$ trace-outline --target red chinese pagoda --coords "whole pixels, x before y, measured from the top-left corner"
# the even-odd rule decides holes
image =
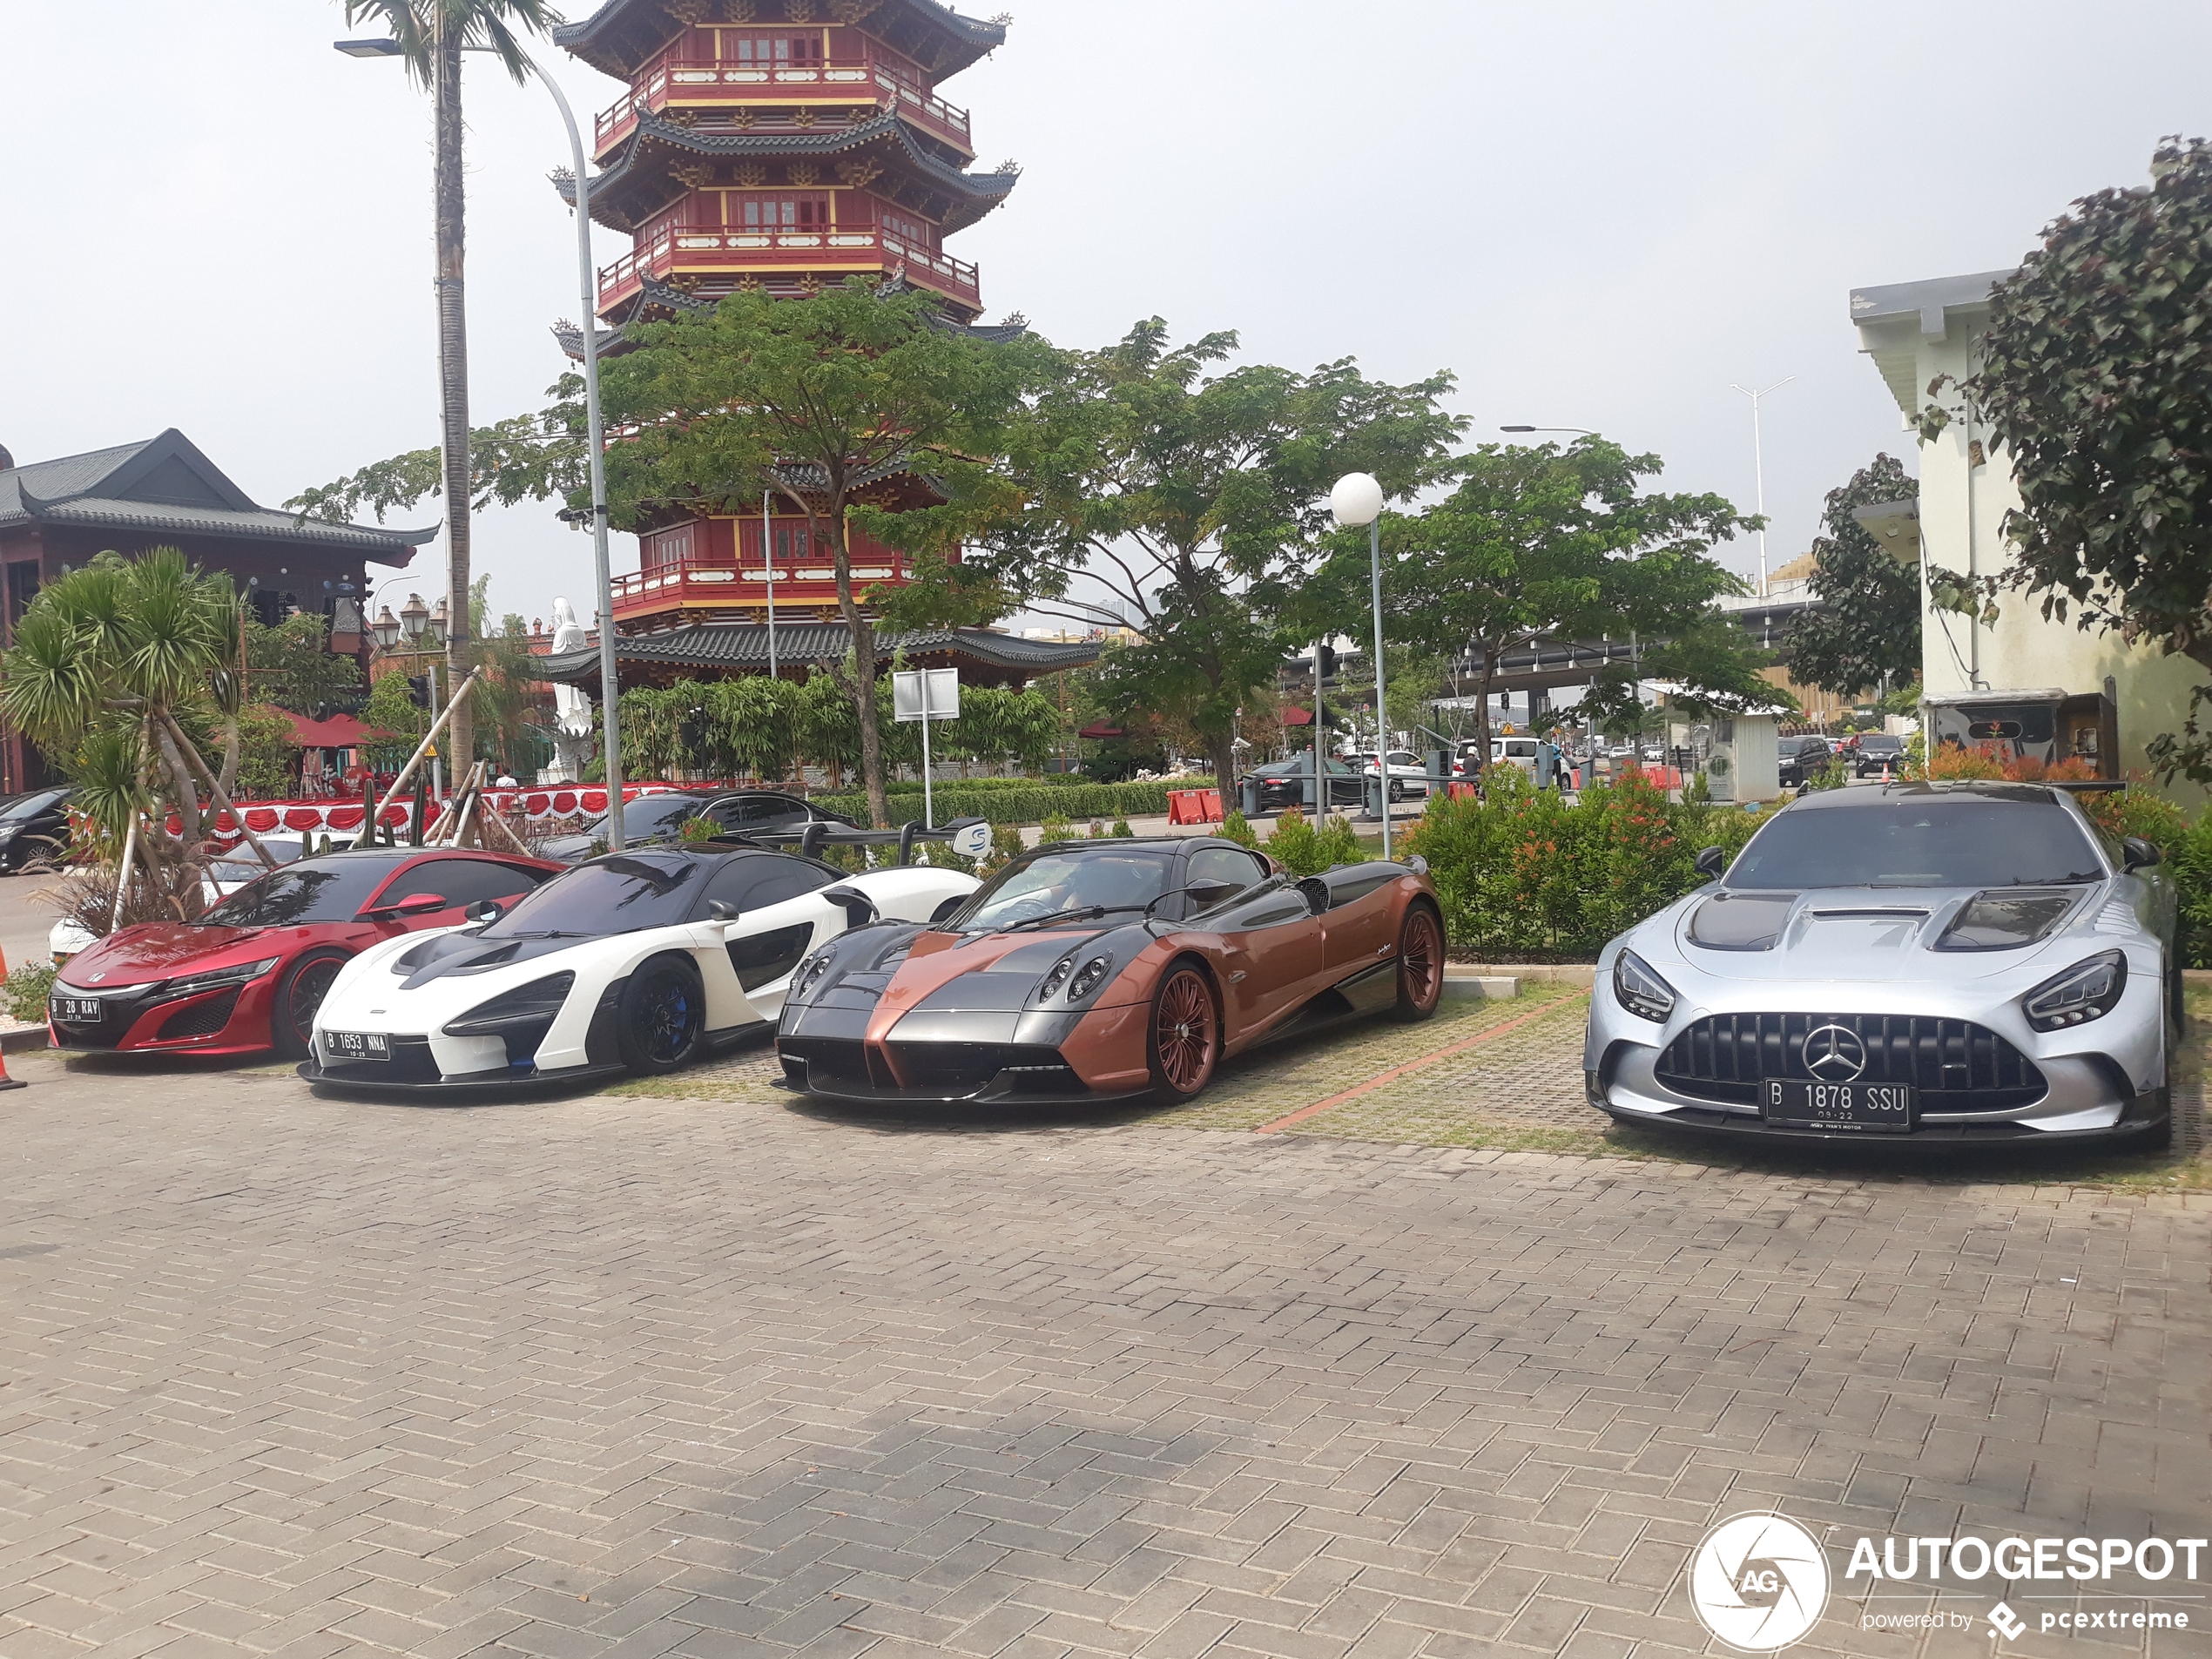
[[[1004,41],[1004,24],[968,19],[930,0],[609,0],[586,20],[556,30],[556,40],[580,59],[628,83],[629,91],[596,121],[593,219],[633,236],[633,252],[599,274],[598,317],[610,326],[710,305],[739,289],[799,300],[857,274],[935,294],[951,320],[972,328],[983,307],[975,268],[946,254],[943,239],[986,215],[1012,191],[1015,170],[974,173],[968,115],[937,96],[940,84]],[[838,614],[828,548],[809,547],[806,521],[783,503],[765,525],[761,512],[674,520],[642,531],[640,571],[615,581],[616,625],[626,634],[709,622],[758,622],[766,608],[771,556],[779,620],[833,620]],[[911,576],[906,557],[854,530],[848,535],[856,584],[897,585]],[[881,480],[874,504],[894,508],[933,498],[922,480],[900,473]]]

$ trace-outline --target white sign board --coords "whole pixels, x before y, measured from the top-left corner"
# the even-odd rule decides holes
[[[926,706],[927,719],[957,718],[960,712],[959,678],[955,667],[893,673],[894,718],[899,722],[922,721]]]

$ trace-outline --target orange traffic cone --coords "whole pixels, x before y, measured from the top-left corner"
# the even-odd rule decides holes
[[[23,1082],[8,1077],[4,1064],[4,1051],[0,1051],[0,1089],[18,1089],[28,1085]],[[7,976],[8,971],[3,951],[0,951],[0,981],[3,981]]]

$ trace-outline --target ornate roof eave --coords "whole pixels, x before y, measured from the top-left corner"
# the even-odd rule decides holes
[[[0,516],[0,522],[25,522],[94,528],[138,529],[179,535],[275,541],[361,555],[380,563],[402,568],[412,560],[413,550],[436,538],[442,524],[418,529],[391,530],[332,523],[304,516],[257,508],[246,510],[178,506],[83,496],[48,500],[17,485],[20,510]]]
[[[1045,642],[976,627],[877,633],[877,664],[890,662],[894,654],[964,656],[996,670],[1025,678],[1085,666],[1096,660],[1102,647],[1094,642]],[[765,628],[755,624],[695,624],[658,634],[616,635],[617,661],[669,667],[765,671],[769,658]],[[778,630],[779,655],[786,664],[840,661],[850,650],[850,635],[842,623],[787,624]],[[545,681],[597,687],[601,658],[597,644],[540,658],[538,671]]]
[[[1019,172],[974,173],[952,165],[920,143],[899,112],[888,111],[858,125],[825,133],[718,133],[690,128],[647,111],[639,111],[637,125],[613,161],[591,179],[592,219],[613,230],[635,233],[639,220],[615,208],[610,197],[639,167],[644,145],[656,142],[705,158],[814,158],[833,157],[884,140],[895,140],[906,160],[927,181],[942,189],[966,210],[945,215],[942,228],[951,232],[973,223],[1002,202],[1018,182]],[[558,193],[573,208],[576,199],[574,175],[563,168],[550,175]]]
[[[587,18],[555,27],[552,38],[572,55],[611,76],[625,79],[685,25],[665,0],[605,0]],[[939,78],[957,73],[1005,42],[1005,24],[968,17],[935,0],[881,0],[873,5],[849,0],[830,0],[828,22],[873,25],[869,31],[890,37],[904,24],[908,33],[935,37],[934,62],[926,65]],[[702,19],[736,22],[735,17]]]

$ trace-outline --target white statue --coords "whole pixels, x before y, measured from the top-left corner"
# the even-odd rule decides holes
[[[556,720],[555,765],[538,772],[540,785],[577,782],[596,746],[592,702],[579,688],[565,684],[555,685]],[[587,644],[586,633],[568,601],[562,597],[555,599],[551,651],[557,656],[581,649]]]

